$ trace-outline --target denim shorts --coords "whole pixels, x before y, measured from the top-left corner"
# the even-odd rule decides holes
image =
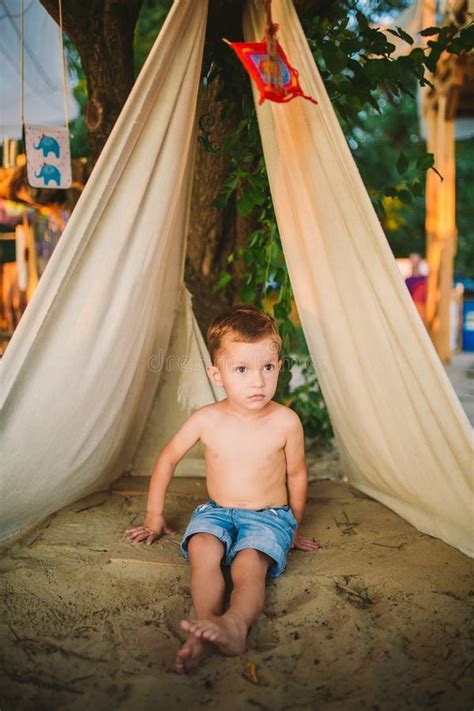
[[[268,507],[258,510],[222,507],[210,499],[206,503],[197,506],[185,531],[180,547],[185,559],[189,558],[187,547],[191,536],[196,533],[209,533],[224,543],[225,549],[224,564],[230,565],[238,552],[243,549],[250,548],[255,549],[267,554],[275,561],[268,571],[268,577],[276,578],[282,573],[286,565],[286,559],[292,543],[297,526],[297,522],[289,506],[273,507]]]

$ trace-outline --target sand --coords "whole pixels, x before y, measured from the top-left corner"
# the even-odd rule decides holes
[[[202,481],[186,489],[178,482],[168,499],[168,520],[179,531],[148,548],[135,546],[122,538],[123,530],[141,519],[146,497],[126,495],[123,479],[118,487],[123,493],[99,492],[63,509],[3,553],[1,564],[1,711],[110,710],[144,711],[162,709],[320,709],[343,710],[440,709],[471,711],[474,701],[472,626],[469,604],[474,593],[473,561],[441,541],[424,535],[381,504],[354,491],[342,481],[312,481],[303,532],[316,538],[323,547],[315,553],[291,552],[285,574],[268,583],[265,610],[250,631],[247,651],[239,657],[210,656],[193,674],[182,677],[174,671],[175,655],[185,637],[179,628],[179,619],[192,615],[188,566],[180,557],[178,543],[188,517],[202,495]],[[334,455],[321,463],[318,475],[336,477],[341,473]],[[131,481],[131,491],[141,487]]]

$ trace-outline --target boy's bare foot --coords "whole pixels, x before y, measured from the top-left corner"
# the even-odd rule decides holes
[[[203,659],[211,653],[214,648],[211,643],[200,639],[191,634],[190,635],[177,654],[176,661],[176,671],[179,673],[184,673],[192,671],[198,666]]]
[[[246,638],[248,629],[246,624],[239,614],[229,609],[224,615],[210,618],[190,621],[186,620],[182,620],[180,624],[182,629],[186,631],[199,640],[205,640],[213,643],[225,656],[234,656],[242,654],[246,648]]]

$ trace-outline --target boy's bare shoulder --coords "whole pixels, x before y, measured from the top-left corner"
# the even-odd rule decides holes
[[[220,409],[219,402],[218,402],[203,406],[194,412],[192,416],[198,422],[204,424],[213,421],[220,413]]]
[[[274,413],[278,419],[286,428],[291,429],[298,429],[302,426],[301,421],[297,413],[288,406],[273,402],[274,408],[275,406]]]

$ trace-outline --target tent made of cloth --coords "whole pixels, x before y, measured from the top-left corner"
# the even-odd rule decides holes
[[[184,259],[196,137],[195,114],[207,13],[206,1],[176,0],[6,353],[2,366],[3,468],[2,539],[9,538],[64,505],[107,484],[126,471],[146,476],[162,445],[192,410],[221,396],[210,388],[204,368],[208,357],[183,281]],[[318,99],[318,106],[297,99],[287,105],[263,104],[257,112],[277,220],[303,329],[331,417],[348,481],[398,512],[418,528],[472,555],[471,518],[471,428],[411,301],[336,118],[290,0],[274,0],[274,17],[281,27],[281,41],[292,64],[298,67],[303,89]],[[246,40],[258,39],[264,25],[263,5],[257,0],[249,0],[244,19]],[[204,474],[202,453],[198,448],[180,463],[178,474]]]

